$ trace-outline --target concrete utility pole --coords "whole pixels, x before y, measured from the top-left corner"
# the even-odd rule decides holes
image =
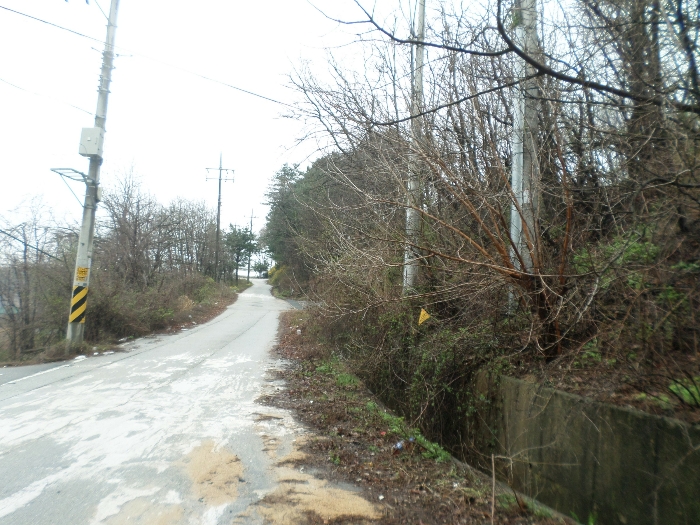
[[[249,254],[248,262],[247,275],[247,280],[249,281],[250,274],[250,270],[252,254],[253,253]],[[252,235],[253,229],[253,218],[259,218],[253,216],[253,209],[251,209],[250,224],[250,231]]]
[[[413,150],[409,155],[409,160],[407,188],[406,235],[407,242],[404,254],[403,294],[410,293],[414,285],[418,269],[418,254],[413,245],[418,243],[420,236],[420,214],[417,209],[421,202],[421,194],[420,179],[416,152],[420,146],[422,135],[421,120],[416,116],[421,112],[423,105],[423,85],[424,45],[416,43],[415,66],[413,74],[411,108],[411,127]],[[418,0],[418,30],[415,36],[417,41],[423,42],[425,37],[425,0]]]
[[[216,243],[215,244],[215,281],[219,281],[218,267],[220,243],[220,222],[221,200],[222,181],[233,181],[233,178],[228,178],[222,179],[222,172],[229,172],[233,173],[234,170],[222,168],[222,155],[220,152],[220,163],[218,168],[207,168],[207,171],[214,170],[218,170],[219,173],[218,178],[218,195],[217,218]],[[207,180],[211,180],[209,177]]]
[[[536,227],[538,214],[539,192],[539,175],[536,162],[538,129],[538,98],[539,92],[536,78],[523,81],[516,90],[516,98],[514,102],[514,126],[513,131],[511,184],[515,200],[511,205],[511,217],[510,234],[514,244],[511,248],[511,258],[515,267],[531,273],[533,266],[532,254],[536,248]],[[514,12],[515,41],[529,56],[539,56],[539,51],[536,24],[537,17],[536,0],[517,0]],[[516,57],[517,70],[516,75],[523,80],[535,74],[534,68],[521,59]],[[519,253],[525,268],[520,267]]]
[[[114,59],[114,46],[119,0],[112,0],[108,20],[95,119],[93,128],[86,128],[82,130],[79,153],[90,158],[87,178],[82,223],[79,238],[66,340],[66,353],[73,346],[83,342],[86,313],[86,305],[92,259],[96,207],[100,199],[99,182],[101,165],[103,160],[102,155],[109,91]]]

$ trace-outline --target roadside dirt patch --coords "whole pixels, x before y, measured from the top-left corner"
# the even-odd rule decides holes
[[[256,427],[264,442],[264,450],[273,462],[272,473],[276,482],[275,489],[254,505],[251,511],[267,523],[278,525],[341,522],[348,520],[352,523],[375,523],[383,514],[381,507],[370,502],[354,487],[340,484],[325,478],[317,469],[309,469],[312,460],[303,449],[307,449],[310,442],[325,441],[324,437],[306,433],[299,434],[290,442],[289,437],[275,433],[274,425],[285,418],[273,413],[257,413],[256,418]]]
[[[382,509],[363,498],[361,494],[335,486],[325,479],[320,479],[293,466],[308,459],[307,455],[295,448],[289,455],[281,459],[275,466],[275,474],[279,483],[278,487],[264,498],[256,505],[258,513],[268,522],[275,525],[284,525],[296,523],[308,523],[311,516],[316,517],[325,523],[334,522],[342,518],[343,522],[362,523],[374,522],[382,517]]]
[[[206,441],[187,455],[186,469],[193,483],[193,489],[198,499],[210,506],[215,506],[235,500],[238,496],[238,486],[243,478],[243,466],[239,458],[225,449],[217,447],[213,441]]]
[[[123,505],[120,509],[119,513],[111,517],[104,522],[107,525],[124,525],[128,524],[159,525],[173,525],[181,522],[183,515],[183,510],[180,506],[172,505],[154,505],[149,498],[137,498]]]

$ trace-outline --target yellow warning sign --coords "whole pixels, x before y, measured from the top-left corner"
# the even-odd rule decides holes
[[[89,272],[89,268],[85,267],[77,267],[76,272],[76,281],[87,281]]]
[[[420,325],[424,322],[431,317],[427,312],[427,311],[423,309],[422,308],[419,316],[418,323]]]

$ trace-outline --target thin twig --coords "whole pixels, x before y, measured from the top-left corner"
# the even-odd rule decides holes
[[[495,505],[495,459],[494,454],[491,455],[492,473],[492,486],[491,509],[491,524],[494,525]]]

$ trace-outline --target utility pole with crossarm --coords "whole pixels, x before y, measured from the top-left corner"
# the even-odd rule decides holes
[[[214,278],[217,283],[219,280],[218,268],[220,245],[220,221],[221,203],[222,181],[233,181],[233,178],[222,178],[222,173],[224,172],[228,173],[230,171],[232,174],[234,170],[225,168],[222,167],[222,155],[220,152],[220,163],[218,168],[207,168],[207,171],[214,170],[218,170],[219,173],[218,178],[218,195],[217,218],[216,240],[215,247],[215,259]],[[211,180],[209,177],[207,180]]]
[[[83,211],[83,215],[78,244],[69,317],[66,338],[66,352],[83,342],[86,316],[87,299],[92,259],[96,207],[100,199],[99,183],[100,169],[103,159],[102,155],[109,91],[114,59],[114,47],[119,0],[112,0],[108,19],[107,32],[104,49],[94,127],[82,129],[79,153],[89,158],[89,169],[86,181],[86,190]]]

